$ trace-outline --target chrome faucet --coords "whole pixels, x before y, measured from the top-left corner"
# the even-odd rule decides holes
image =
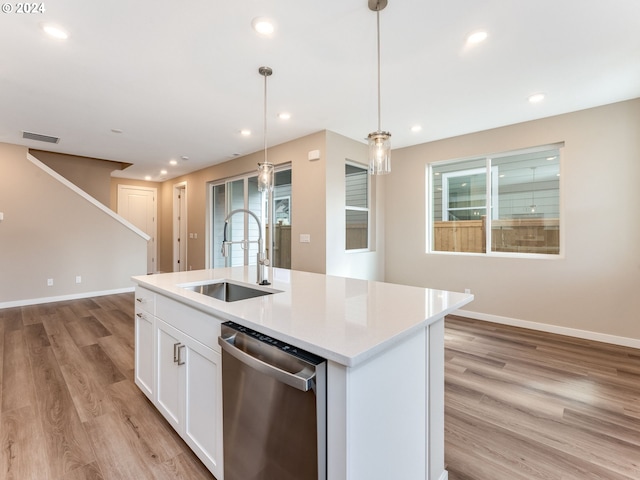
[[[266,278],[265,269],[269,264],[269,259],[266,258],[266,253],[264,249],[262,234],[262,226],[260,221],[256,214],[249,210],[245,209],[237,209],[230,212],[225,219],[224,224],[224,229],[222,247],[221,252],[223,257],[227,257],[229,253],[229,245],[234,244],[241,244],[243,249],[247,249],[249,244],[254,243],[258,243],[257,266],[257,283],[260,285],[269,285],[270,283]],[[227,227],[230,219],[234,214],[243,212],[251,215],[257,222],[259,234],[257,241],[242,240],[238,241],[227,241]]]

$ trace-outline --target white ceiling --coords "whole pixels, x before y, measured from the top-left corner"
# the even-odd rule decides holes
[[[274,145],[325,129],[359,140],[377,128],[375,14],[368,9],[367,0],[252,0],[130,1],[44,0],[45,14],[0,13],[0,141],[53,151],[133,163],[117,176],[163,180],[263,149],[263,79],[257,69],[264,64],[275,71],[268,81],[268,144]],[[640,97],[640,0],[392,0],[380,14],[382,51],[382,129],[391,131],[393,149],[495,127]],[[273,38],[260,37],[251,28],[252,18],[266,15],[277,23]],[[41,22],[55,22],[70,32],[67,41],[51,39],[40,28]],[[472,49],[464,46],[465,35],[481,27],[489,32],[488,40]],[[22,130],[61,137],[58,145],[22,140]],[[528,95],[543,91],[547,98],[540,104],[528,104]],[[283,110],[293,115],[287,122],[275,118]],[[238,133],[245,127],[255,132],[248,139]],[[409,130],[416,123],[423,127],[417,134]],[[180,162],[170,167],[171,158]]]

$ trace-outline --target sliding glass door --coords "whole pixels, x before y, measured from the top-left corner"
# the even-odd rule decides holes
[[[261,219],[262,227],[262,235],[268,257],[274,267],[291,268],[291,211],[292,206],[291,187],[291,166],[277,168],[275,175],[275,187],[273,192],[274,224],[273,247],[269,227],[267,205],[267,196],[257,190],[257,175],[253,174],[215,182],[209,183],[209,249],[207,263],[210,268],[216,268],[247,265],[256,265],[258,246],[255,242],[259,236],[258,226],[252,216],[241,212],[232,215],[227,226],[227,240],[245,243],[235,243],[230,246],[228,258],[222,256],[221,248],[224,236],[224,226],[226,217],[233,211],[239,209],[248,209]]]
[[[259,228],[254,218],[246,213],[240,212],[233,214],[229,219],[226,235],[227,240],[234,242],[245,242],[243,243],[234,243],[229,246],[229,254],[226,258],[222,256],[221,248],[224,237],[224,226],[226,217],[233,211],[240,209],[247,209],[253,212],[260,219],[264,218],[262,210],[262,195],[257,189],[257,176],[250,176],[211,185],[211,236],[212,240],[210,257],[213,268],[249,265],[255,265],[258,251],[258,246],[256,242],[259,237]]]

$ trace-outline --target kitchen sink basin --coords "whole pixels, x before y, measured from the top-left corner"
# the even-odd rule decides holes
[[[278,290],[269,290],[256,288],[226,281],[218,281],[212,283],[181,287],[220,300],[227,302],[232,302],[278,293]]]

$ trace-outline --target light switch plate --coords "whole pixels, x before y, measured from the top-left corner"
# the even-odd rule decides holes
[[[3,221],[4,217],[4,213],[2,212],[0,212],[0,222]]]
[[[300,234],[300,242],[303,243],[310,243],[310,234]]]

